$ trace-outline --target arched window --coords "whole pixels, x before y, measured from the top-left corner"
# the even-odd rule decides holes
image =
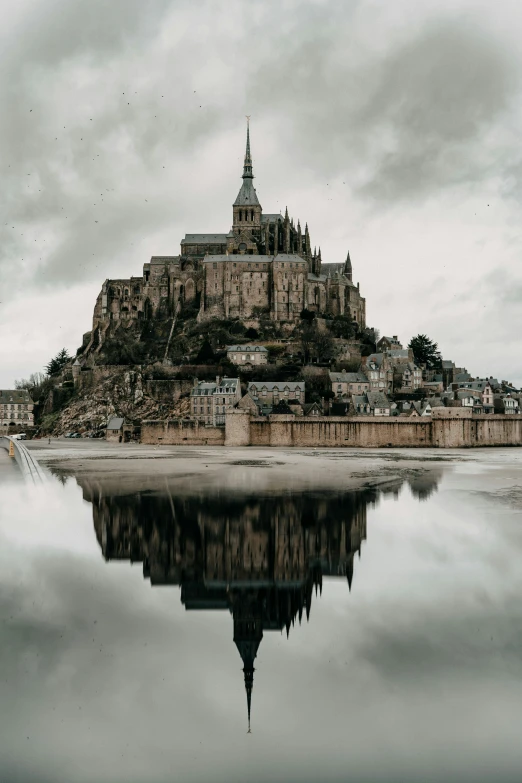
[[[241,222],[243,218],[242,217],[242,210],[239,210],[239,221]]]
[[[254,219],[254,210],[251,210],[251,220],[253,223]]]

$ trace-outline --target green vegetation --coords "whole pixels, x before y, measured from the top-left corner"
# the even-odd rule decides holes
[[[438,350],[438,345],[424,334],[420,334],[411,339],[408,347],[412,350],[415,363],[419,366],[425,366],[429,369],[441,369],[442,356]]]
[[[66,348],[62,348],[56,356],[49,361],[45,368],[47,375],[51,377],[54,376],[59,375],[63,369],[71,359]]]

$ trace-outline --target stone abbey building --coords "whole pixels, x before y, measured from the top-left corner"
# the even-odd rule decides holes
[[[361,326],[365,327],[365,300],[352,279],[352,268],[349,253],[344,263],[322,263],[321,251],[312,251],[308,225],[302,230],[300,221],[295,224],[288,214],[264,213],[254,187],[249,130],[247,125],[247,137],[241,188],[233,204],[232,227],[227,234],[187,234],[181,242],[180,254],[175,256],[154,256],[144,265],[142,277],[105,281],[95,306],[93,328],[102,327],[111,322],[173,316],[183,305],[192,304],[198,308],[198,318],[234,318],[249,319],[267,317],[279,322],[296,322],[304,308],[321,314],[348,315]]]

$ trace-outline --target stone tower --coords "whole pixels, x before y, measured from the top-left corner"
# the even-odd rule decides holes
[[[253,172],[250,148],[249,121],[247,117],[247,136],[243,172],[242,176],[243,182],[233,206],[233,221],[232,232],[234,236],[233,244],[239,252],[258,254],[258,247],[261,240],[261,222],[262,208],[257,196],[253,183]]]

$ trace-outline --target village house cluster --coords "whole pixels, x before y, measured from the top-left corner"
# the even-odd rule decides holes
[[[377,343],[378,351],[362,358],[360,369],[352,373],[345,370],[328,372],[329,384],[328,394],[319,399],[308,399],[306,381],[274,381],[255,379],[256,367],[261,366],[266,370],[269,361],[267,349],[259,344],[227,346],[227,357],[232,363],[249,371],[254,376],[241,387],[240,378],[224,379],[213,382],[197,382],[191,394],[191,417],[201,423],[216,426],[224,425],[226,411],[236,407],[249,410],[254,416],[278,415],[309,416],[377,416],[421,417],[430,416],[435,407],[467,408],[474,414],[520,414],[522,394],[507,381],[490,378],[473,378],[465,368],[456,367],[452,361],[442,360],[440,370],[430,370],[416,365],[411,349],[403,347],[397,336],[381,338]]]

